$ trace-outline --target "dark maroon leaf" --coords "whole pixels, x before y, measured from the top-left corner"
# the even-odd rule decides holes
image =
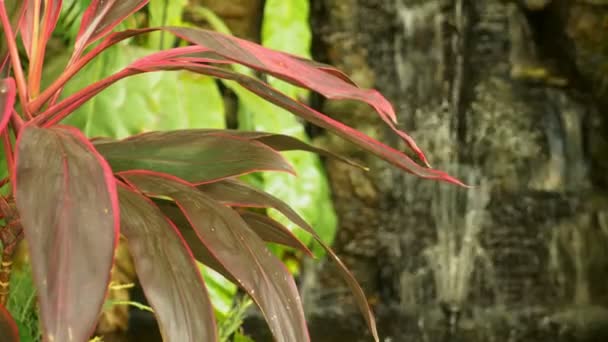
[[[188,245],[195,259],[204,264],[210,267],[221,274],[226,278],[236,284],[237,282],[230,272],[227,271],[226,268],[213,257],[211,253],[200,240],[188,221],[178,206],[172,201],[158,199],[154,199],[153,201],[166,217],[172,221],[179,231],[181,235]]]
[[[125,186],[119,184],[118,188],[121,210],[121,227],[135,264],[135,268],[146,297],[155,311],[164,341],[216,341],[217,339],[212,306],[198,268],[190,250],[176,228],[150,200],[139,194],[130,190]]]
[[[290,247],[303,252],[311,257],[313,256],[312,252],[294,236],[289,229],[278,222],[264,215],[263,215],[248,211],[244,211],[239,213],[243,219],[252,230],[261,238],[265,241],[279,244]]]
[[[18,329],[16,323],[10,313],[0,303],[0,340],[4,342],[19,342],[20,340]]]
[[[170,176],[141,171],[133,171],[120,174],[125,180],[145,193],[170,197],[177,203],[202,241],[216,259],[231,273],[238,283],[257,303],[265,317],[276,340],[288,342],[309,341],[304,315],[294,280],[285,267],[267,248],[262,240],[253,232],[235,211],[217,202],[192,186]]]
[[[335,154],[330,151],[311,145],[291,136],[279,134],[253,131],[244,131],[228,129],[189,129],[184,131],[188,131],[192,134],[220,134],[233,136],[245,139],[258,141],[277,151],[289,151],[298,150],[316,153],[323,156],[336,159],[348,164],[363,169],[367,168],[345,157]],[[111,138],[99,137],[94,139],[94,144],[109,143],[117,141]]]
[[[92,0],[89,6],[84,12],[79,32],[76,39],[75,50],[77,55],[90,44],[106,34],[127,17],[141,8],[148,3],[148,0]]]
[[[15,83],[12,78],[1,79],[0,82],[0,132],[4,131],[5,128],[8,123],[14,108],[16,92]]]
[[[300,227],[312,235],[338,266],[338,270],[350,288],[363,315],[366,320],[375,339],[378,341],[378,337],[374,318],[364,293],[354,277],[334,252],[322,240],[310,225],[302,218],[288,205],[279,199],[269,194],[251,187],[241,182],[234,180],[221,180],[223,181],[200,185],[197,187],[206,194],[218,201],[232,206],[255,207],[270,207],[274,208]]]
[[[86,341],[91,336],[103,303],[109,280],[115,247],[119,236],[119,210],[114,178],[108,165],[79,131],[68,127],[57,127],[50,129],[39,128],[28,125],[22,129],[16,144],[16,182],[14,186],[15,197],[28,244],[39,301],[44,338],[49,341]]]
[[[195,130],[179,130],[167,132],[151,132],[145,133],[114,142],[101,141],[95,144],[96,148],[106,159],[110,164],[115,172],[139,169],[148,170],[170,174],[190,182],[197,183],[207,182],[233,176],[259,171],[273,170],[293,173],[293,169],[279,153],[259,142],[233,136],[212,132],[203,133]]]
[[[307,106],[295,100],[257,79],[221,68],[199,64],[184,65],[177,63],[163,63],[165,64],[143,66],[139,64],[136,69],[139,72],[166,70],[189,70],[195,72],[225,79],[234,80],[261,97],[296,114],[314,124],[330,131],[412,174],[416,175],[422,178],[438,180],[455,184],[465,186],[461,181],[444,172],[419,165],[405,154],[386,145]]]
[[[238,136],[243,138],[256,140],[278,151],[289,151],[298,150],[312,152],[329,158],[333,158],[362,169],[366,169],[365,167],[349,159],[324,149],[313,146],[298,139],[287,135],[263,132],[231,130],[207,130],[210,131],[217,131],[225,134]]]

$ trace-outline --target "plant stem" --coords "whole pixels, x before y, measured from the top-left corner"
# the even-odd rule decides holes
[[[27,107],[27,87],[16,44],[15,39],[15,35],[13,32],[11,25],[6,9],[4,0],[0,0],[0,21],[4,30],[4,34],[7,44],[10,56],[20,99],[21,105],[27,118],[31,120],[32,116]]]

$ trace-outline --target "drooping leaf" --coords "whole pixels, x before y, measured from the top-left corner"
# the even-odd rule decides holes
[[[410,136],[396,128],[396,115],[390,103],[377,90],[362,89],[355,86],[350,82],[346,82],[343,78],[314,67],[298,58],[292,55],[271,50],[249,41],[216,32],[192,28],[176,27],[167,27],[162,29],[171,32],[181,38],[198,45],[206,47],[224,57],[245,65],[254,69],[266,72],[276,77],[297,85],[313,90],[330,99],[348,99],[366,102],[374,108],[385,123],[402,138],[424,163],[428,165],[425,155]]]
[[[147,71],[185,69],[212,76],[236,81],[257,95],[302,117],[312,123],[328,130],[393,164],[405,170],[422,178],[433,179],[464,186],[461,181],[444,172],[419,165],[405,154],[376,140],[297,101],[292,99],[261,81],[251,77],[246,76],[221,68],[203,65],[182,65],[170,64],[168,65],[150,65],[146,66]],[[139,66],[137,70],[144,70],[144,66]]]
[[[284,154],[286,158],[294,167],[299,177],[295,178],[273,173],[263,173],[263,190],[281,199],[313,226],[326,243],[331,244],[335,236],[337,225],[337,217],[333,207],[328,181],[318,156],[295,151]],[[310,58],[311,34],[309,19],[309,0],[280,1],[270,0],[264,3],[264,17],[262,23],[261,41],[263,46],[295,55],[301,58]],[[306,142],[309,140],[303,122],[285,110],[254,95],[247,91],[235,91],[239,99],[239,120],[240,127],[288,134]],[[269,85],[294,99],[306,101],[310,91],[287,83],[271,75],[268,79]],[[311,236],[296,228],[296,225],[274,210],[269,210],[268,215],[294,232],[298,238],[308,246],[311,242]],[[315,244],[311,244],[316,255],[320,256],[325,252]]]
[[[67,127],[57,127],[50,129],[39,128],[28,125],[19,134],[16,149],[16,181],[14,185],[14,193],[28,245],[39,301],[45,340],[54,341],[86,341],[95,327],[108,285],[115,247],[119,236],[119,210],[114,178],[108,165],[81,133],[75,129]]]
[[[273,207],[311,235],[337,265],[340,274],[349,286],[362,313],[374,337],[378,342],[378,337],[374,318],[371,310],[367,302],[366,296],[354,277],[339,258],[309,224],[284,202],[273,196],[248,186],[240,182],[233,180],[223,180],[218,182],[200,185],[197,187],[202,191],[216,200],[233,206],[254,207]]]
[[[276,221],[264,215],[261,215],[253,212],[243,211],[240,214],[243,219],[252,230],[265,241],[279,244],[293,248],[311,256],[314,254],[303,244],[298,239],[290,230]]]
[[[75,55],[79,55],[86,47],[110,31],[123,20],[131,14],[135,12],[147,4],[148,0],[92,0],[89,6],[84,13],[75,45]]]
[[[14,108],[16,92],[15,83],[13,78],[6,78],[0,80],[0,132],[4,131],[10,119],[12,112]]]
[[[0,336],[3,342],[19,342],[20,338],[19,333],[16,322],[6,308],[0,304]]]
[[[279,134],[262,131],[225,130],[220,131],[224,134],[233,135],[258,141],[278,151],[302,151],[311,152],[326,157],[336,159],[345,163],[365,170],[367,168],[352,160],[324,149],[312,145],[302,140],[295,137],[283,134]],[[221,130],[206,130],[209,131],[219,131]],[[262,127],[255,127],[258,129]]]
[[[289,172],[293,172],[290,166],[279,153],[259,142],[214,132],[201,132],[197,130],[181,130],[166,132],[148,132],[119,141],[114,142],[102,141],[96,144],[96,148],[108,161],[115,172],[139,169],[148,170],[170,174],[193,183],[201,183],[262,170],[271,170]]]
[[[190,185],[170,176],[139,171],[120,173],[125,180],[145,193],[170,197],[177,203],[202,241],[219,263],[223,264],[226,270],[231,273],[238,283],[257,303],[265,317],[276,340],[282,342],[310,341],[302,308],[294,280],[281,262],[271,254],[261,239],[252,231],[235,211],[222,205]]]
[[[164,341],[217,341],[217,336],[212,307],[197,265],[188,247],[183,240],[176,228],[150,200],[120,184],[118,188],[121,208],[121,222],[122,232],[127,239],[129,250],[133,258],[137,274],[147,299],[155,311]]]

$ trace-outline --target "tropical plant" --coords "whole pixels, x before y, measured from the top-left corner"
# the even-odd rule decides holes
[[[6,222],[0,233],[3,249],[0,276],[0,335],[4,341],[19,341],[15,322],[4,308],[12,256],[17,242],[24,237],[27,242],[40,313],[43,341],[87,341],[94,329],[107,292],[114,253],[120,234],[125,237],[147,300],[154,311],[165,341],[216,341],[218,337],[213,310],[196,261],[201,261],[241,287],[257,303],[277,341],[309,341],[309,337],[295,282],[280,260],[269,252],[265,241],[287,245],[311,253],[281,223],[246,208],[273,207],[315,238],[335,262],[352,291],[375,340],[379,341],[372,313],[360,286],[334,253],[322,241],[312,228],[283,201],[234,179],[238,176],[258,171],[294,172],[279,152],[300,149],[341,158],[288,136],[270,133],[211,129],[195,129],[145,133],[118,140],[107,138],[88,139],[77,129],[60,122],[103,90],[122,79],[142,73],[183,70],[234,81],[264,99],[338,135],[416,176],[459,184],[463,183],[443,172],[429,168],[426,159],[410,137],[396,128],[396,116],[389,102],[376,91],[360,89],[341,72],[333,68],[212,31],[180,27],[160,27],[111,32],[120,22],[147,4],[146,0],[92,0],[84,13],[70,58],[61,74],[42,90],[41,84],[46,47],[61,10],[62,0],[0,1],[0,19],[4,44],[0,47],[2,74],[0,85],[0,130],[9,174],[2,182],[10,187],[7,195],[0,197],[0,212]],[[229,68],[235,64],[243,65],[334,99],[359,100],[370,104],[393,131],[401,137],[426,166],[420,165],[405,154],[379,142],[287,96],[269,84]],[[64,85],[100,53],[127,38],[158,31],[174,35],[192,45],[168,49],[139,58],[121,70],[62,98]],[[17,35],[24,48],[24,64],[19,53]],[[201,115],[205,115],[205,103],[200,103]]]

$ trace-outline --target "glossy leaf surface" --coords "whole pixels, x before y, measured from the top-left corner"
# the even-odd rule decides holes
[[[119,211],[114,178],[108,165],[81,133],[73,128],[59,127],[48,129],[25,126],[17,140],[15,197],[29,249],[35,283],[37,288],[45,340],[53,341],[85,341],[90,337],[101,309],[109,280],[115,247],[119,234]]]
[[[258,142],[232,136],[215,133],[203,134],[195,130],[180,130],[168,132],[148,132],[116,142],[102,141],[96,144],[96,148],[108,161],[115,172],[139,169],[148,170],[170,174],[193,183],[201,183],[262,170],[270,170],[292,172],[291,167],[279,153]]]
[[[235,211],[215,201],[195,188],[176,179],[145,172],[130,172],[119,174],[130,183],[146,193],[172,197],[184,213],[202,241],[219,263],[223,264],[226,270],[231,273],[238,283],[257,303],[265,317],[276,340],[282,342],[290,342],[309,341],[304,315],[295,283],[292,277],[281,262],[271,254],[261,239],[252,231]]]
[[[3,342],[19,342],[20,340],[19,333],[16,322],[6,308],[0,304],[0,337]]]
[[[150,200],[120,184],[118,190],[121,208],[121,224],[122,232],[127,239],[130,253],[132,255],[138,277],[147,298],[155,311],[164,341],[186,341],[216,341],[217,337],[212,307],[197,265],[188,247],[183,240],[176,228]]]

